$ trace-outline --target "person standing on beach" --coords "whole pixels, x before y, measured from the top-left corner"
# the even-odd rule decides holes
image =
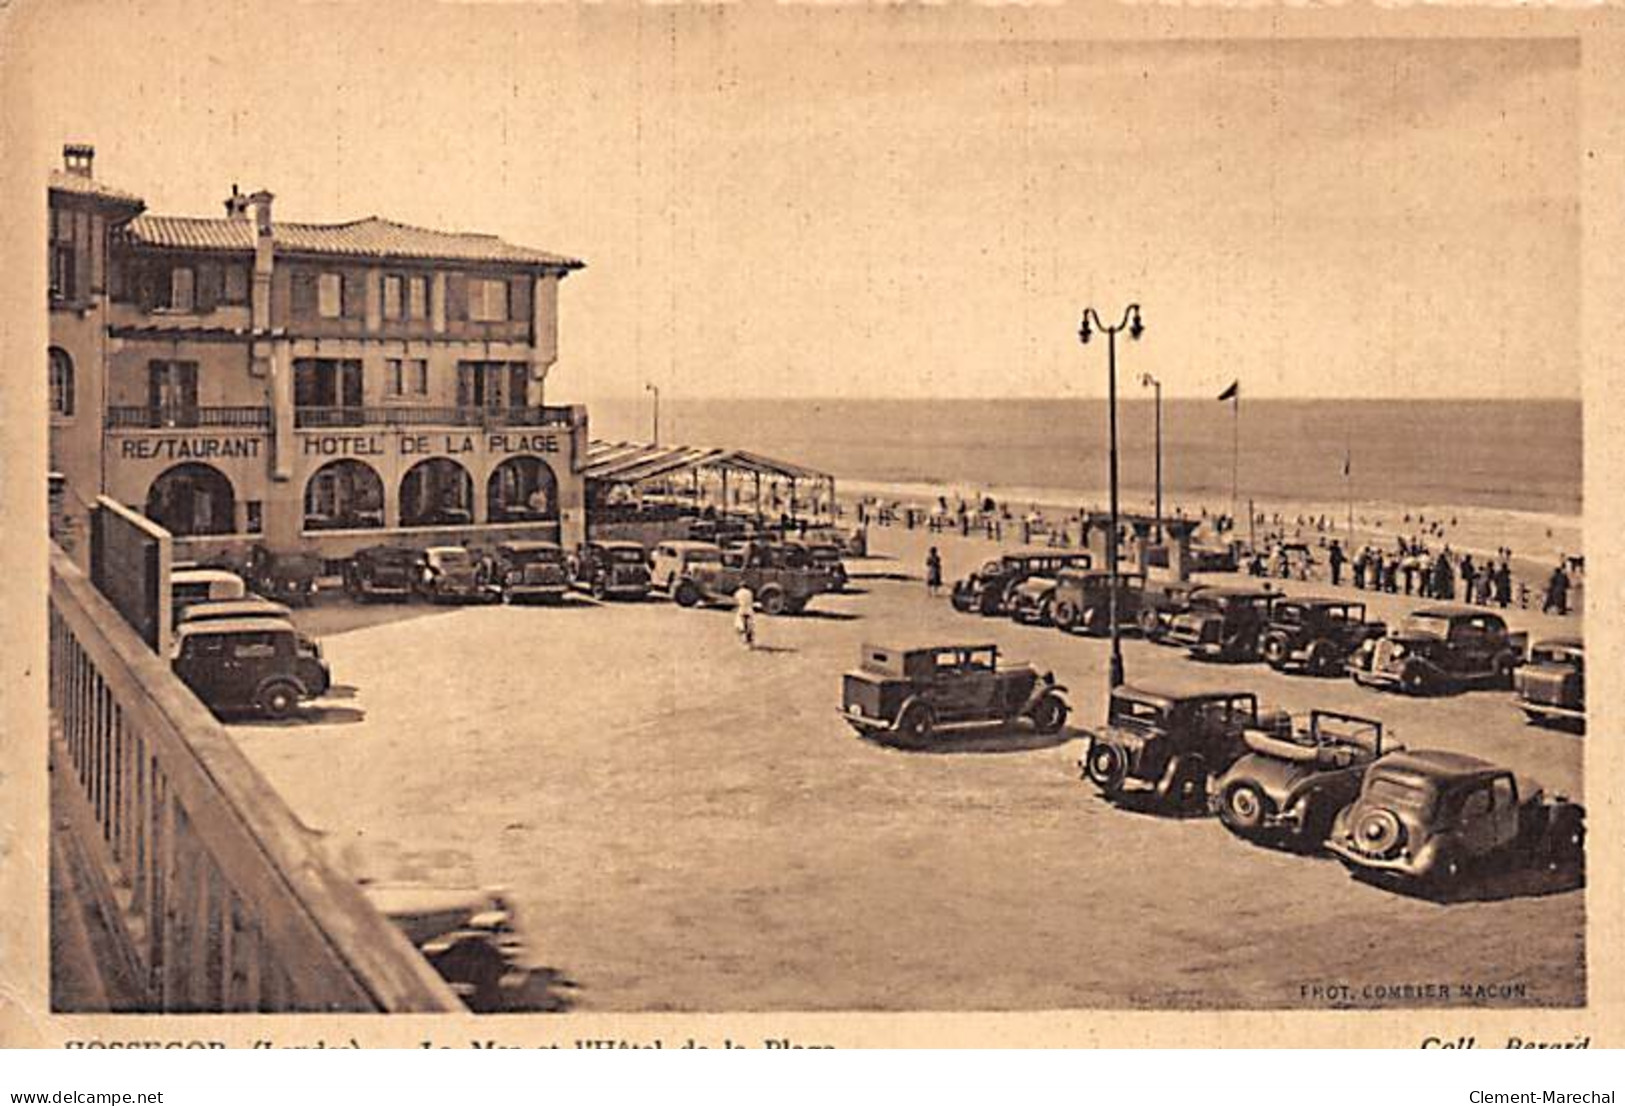
[[[1363,590],[1365,583],[1365,576],[1367,561],[1366,550],[1362,548],[1355,556],[1352,565],[1352,581],[1354,588]]]
[[[1333,587],[1339,587],[1341,583],[1342,568],[1344,563],[1344,553],[1337,539],[1332,539],[1328,553],[1328,558],[1330,567],[1331,583]]]
[[[1463,585],[1463,598],[1465,602],[1472,603],[1475,593],[1476,577],[1477,571],[1470,554],[1465,554],[1460,563],[1460,574]]]
[[[933,546],[929,549],[926,559],[926,582],[929,595],[934,597],[939,594],[942,584],[942,564],[938,548]]]
[[[1497,604],[1503,609],[1509,608],[1512,598],[1512,580],[1509,559],[1503,558],[1495,572],[1495,591]]]

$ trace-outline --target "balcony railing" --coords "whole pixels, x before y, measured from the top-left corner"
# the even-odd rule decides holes
[[[93,968],[126,980],[139,1012],[318,1011],[443,1012],[463,1009],[456,996],[396,928],[373,908],[357,885],[333,869],[306,830],[225,731],[60,549],[52,550],[49,601],[51,755],[55,833],[76,858],[87,909],[106,922],[106,961]]]
[[[402,405],[398,406],[296,407],[295,426],[302,429],[373,426],[543,427],[566,427],[570,425],[570,409],[562,407],[490,407],[458,406],[442,407]]]
[[[136,406],[112,406],[107,409],[107,427],[112,430],[125,429],[209,428],[262,429],[270,426],[270,409],[262,406],[160,407]]]

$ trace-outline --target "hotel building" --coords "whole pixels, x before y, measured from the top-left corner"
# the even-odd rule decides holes
[[[176,534],[178,558],[244,551],[253,544],[341,559],[363,546],[391,540],[415,544],[545,537],[570,543],[585,537],[586,409],[545,404],[546,377],[557,359],[558,286],[582,261],[479,234],[441,232],[373,217],[333,224],[277,222],[270,192],[232,193],[220,218],[145,214],[142,200],[96,181],[91,147],[69,146],[50,181],[51,463],[65,485],[60,508],[71,530],[101,493],[144,512]]]

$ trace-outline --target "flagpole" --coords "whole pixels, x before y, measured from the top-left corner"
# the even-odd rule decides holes
[[[1232,396],[1233,412],[1233,446],[1232,469],[1232,507],[1231,518],[1233,527],[1239,510],[1239,403],[1240,397],[1239,386],[1234,386],[1235,390]],[[1251,511],[1249,511],[1249,533],[1252,525]]]

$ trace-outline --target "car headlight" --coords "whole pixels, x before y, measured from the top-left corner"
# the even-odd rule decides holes
[[[1400,643],[1396,643],[1392,645],[1391,654],[1392,658],[1398,660],[1403,659],[1409,654],[1406,646]]]

